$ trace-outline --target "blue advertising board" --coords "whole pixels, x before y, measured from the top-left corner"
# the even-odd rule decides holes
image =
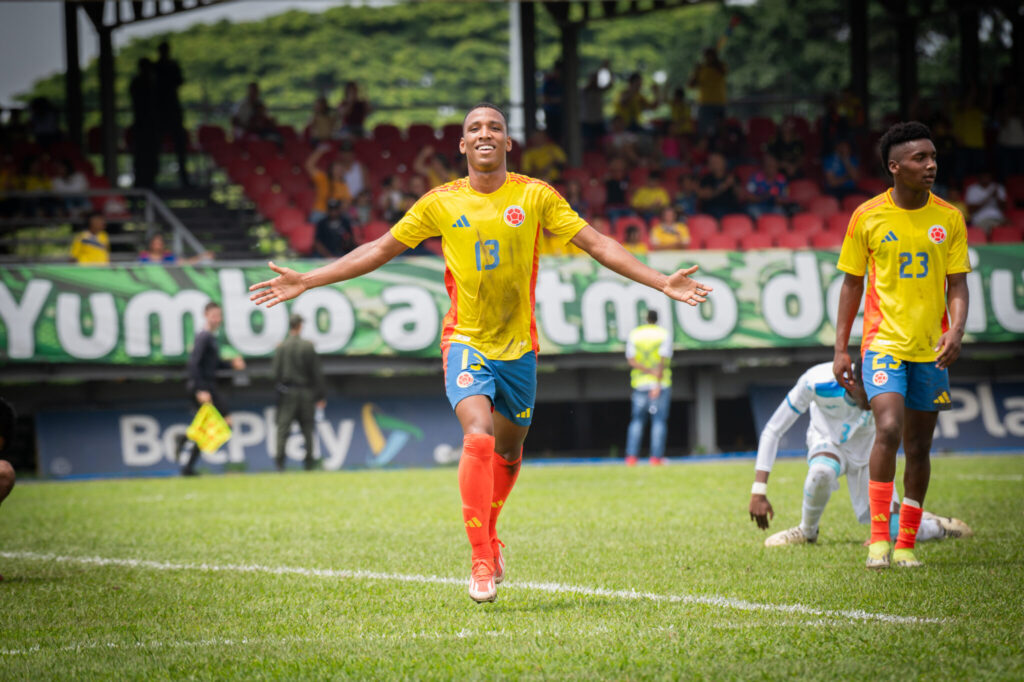
[[[1024,450],[1024,382],[985,382],[967,383],[957,382],[952,385],[950,393],[953,408],[939,413],[931,452],[993,450]],[[750,393],[755,424],[759,434],[792,386],[760,386],[752,388]],[[806,451],[805,436],[809,418],[805,413],[780,441],[780,451]]]
[[[130,409],[83,411],[52,411],[40,413],[36,419],[40,474],[55,478],[103,476],[158,475],[177,472],[176,446],[193,416],[186,409],[139,405]],[[462,432],[446,401],[430,398],[377,400],[373,402],[334,399],[328,403],[323,420],[316,423],[314,456],[323,470],[423,467],[456,463],[461,452]],[[233,435],[217,453],[203,453],[200,468],[215,470],[273,471],[276,442],[276,409],[272,406],[244,404],[232,409]],[[284,445],[290,467],[299,467],[305,456],[305,443],[295,424]]]

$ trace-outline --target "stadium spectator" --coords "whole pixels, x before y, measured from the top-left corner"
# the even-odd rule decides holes
[[[567,158],[563,149],[551,139],[546,130],[537,130],[531,135],[529,143],[522,156],[521,165],[524,173],[553,184],[558,181],[567,162]]]
[[[644,184],[634,191],[630,204],[633,209],[647,221],[655,217],[671,204],[671,197],[662,184],[663,175],[659,169],[652,169],[648,174]]]
[[[1004,224],[1006,220],[1006,209],[1007,195],[1005,187],[994,180],[992,172],[985,169],[978,177],[976,182],[967,187],[965,198],[969,214],[969,223],[974,226],[988,231],[997,226]]]
[[[160,138],[157,123],[157,111],[156,78],[153,63],[149,58],[143,57],[138,60],[138,69],[129,86],[133,117],[132,132],[134,185],[138,188],[154,188],[158,174]]]
[[[337,258],[347,253],[355,248],[355,239],[351,222],[349,218],[345,213],[343,203],[336,199],[330,199],[327,204],[327,214],[317,222],[315,227],[314,254],[324,258]]]
[[[193,264],[202,261],[208,261],[213,259],[213,253],[209,251],[186,258],[180,258],[173,252],[167,249],[165,237],[158,231],[150,237],[146,250],[139,253],[137,261],[141,263],[170,265]]]
[[[339,159],[332,160],[328,167],[328,172],[321,171],[317,165],[321,158],[332,149],[329,145],[320,144],[307,159],[305,163],[305,170],[313,183],[316,192],[313,210],[310,215],[310,222],[316,225],[327,213],[327,204],[330,199],[339,200],[346,209],[351,202],[352,197],[345,178],[345,166]]]
[[[986,114],[980,105],[976,86],[972,85],[958,103],[953,116],[953,132],[958,144],[958,157],[955,169],[963,175],[959,179],[977,174],[987,167],[986,150]]]
[[[326,97],[320,96],[315,100],[312,114],[306,128],[309,142],[315,147],[322,143],[329,141],[334,135],[339,126],[338,114],[330,109]]]
[[[254,108],[254,112],[249,119],[248,127],[244,130],[245,134],[275,143],[279,148],[283,147],[283,138],[278,128],[277,122],[270,116],[264,102],[258,102]]]
[[[673,91],[669,101],[670,113],[670,121],[669,132],[671,136],[676,137],[687,136],[692,135],[695,131],[694,122],[692,116],[692,110],[689,102],[686,97],[685,87],[677,86]]]
[[[63,200],[65,211],[71,218],[78,218],[88,210],[90,206],[89,200],[83,193],[89,190],[88,181],[84,174],[77,170],[72,162],[63,158],[59,163],[61,170],[60,174],[52,179],[52,188],[54,192],[63,195]]]
[[[1021,101],[1017,89],[1009,89],[1006,97],[1006,101],[997,113],[998,127],[996,142],[996,156],[1000,180],[1004,181],[1010,176],[1024,174],[1024,110],[1021,106]]]
[[[430,190],[425,177],[420,174],[415,174],[409,179],[407,191],[405,193],[403,203],[403,215],[421,197]]]
[[[393,223],[400,219],[408,207],[405,202],[405,196],[403,176],[397,175],[389,175],[382,180],[380,190],[376,202],[376,210],[381,219],[389,223]]]
[[[628,200],[629,181],[624,160],[620,158],[614,158],[608,165],[604,182],[606,191],[605,204],[605,213],[608,220],[613,222],[620,217],[631,213]]]
[[[647,323],[632,330],[628,338],[625,354],[631,368],[631,417],[627,433],[625,464],[634,467],[638,460],[646,421],[650,418],[650,465],[657,466],[662,465],[667,435],[667,422],[670,410],[672,381],[670,364],[673,350],[671,334],[659,324],[657,311],[649,310],[646,317]]]
[[[948,190],[947,201],[961,212],[968,224],[970,224],[968,217],[970,213],[964,198],[963,193],[958,186],[951,185]]]
[[[794,119],[786,119],[782,123],[773,140],[768,146],[767,151],[778,161],[780,169],[791,180],[802,176],[806,163],[806,155],[804,143],[800,137]]]
[[[231,367],[237,371],[244,370],[246,365],[242,357],[236,356],[229,363],[221,359],[217,333],[223,321],[222,307],[217,303],[210,301],[204,308],[205,328],[197,335],[187,363],[188,382],[186,387],[196,411],[202,404],[211,403],[226,421],[231,424],[230,409],[222,394],[217,388],[217,371]],[[197,474],[195,467],[200,455],[198,443],[188,440],[185,449],[185,462],[180,473],[185,476],[193,476]],[[179,440],[177,451],[181,452],[181,446],[186,442],[184,437]]]
[[[641,122],[643,112],[657,107],[660,102],[660,92],[656,83],[653,87],[653,98],[648,98],[642,94],[643,77],[639,72],[635,72],[630,75],[626,88],[620,92],[615,106],[615,116],[621,118],[626,130],[635,133],[645,132]]]
[[[635,165],[639,157],[638,148],[638,135],[627,129],[625,121],[622,116],[616,115],[611,119],[609,130],[604,140],[605,153],[607,157],[622,159],[631,166]]]
[[[777,160],[770,154],[766,154],[762,163],[762,167],[749,178],[746,187],[748,203],[747,210],[755,220],[760,216],[767,213],[785,214],[788,195],[788,182],[785,175],[780,170]]]
[[[958,145],[957,141],[951,130],[951,125],[945,113],[938,113],[932,120],[933,141],[935,145],[937,154],[937,163],[939,168],[948,169],[950,178],[952,182],[948,184],[937,182],[934,191],[938,194],[942,194],[942,190],[952,186],[961,186],[963,178],[963,173],[957,169],[958,157],[957,153]]]
[[[625,230],[622,245],[627,251],[637,257],[643,257],[647,255],[649,251],[648,245],[644,240],[641,231],[639,227],[635,225],[628,225]]]
[[[447,242],[446,257],[450,259],[447,279],[453,310],[443,336],[447,394],[464,433],[458,474],[464,524],[473,555],[468,594],[474,602],[494,602],[498,585],[506,578],[506,566],[496,528],[499,513],[505,508],[521,466],[523,444],[535,413],[537,343],[533,333],[534,277],[531,270],[537,247],[536,229],[508,230],[508,226],[537,221],[565,241],[570,241],[616,273],[692,306],[705,301],[708,287],[689,278],[696,266],[666,276],[642,264],[613,240],[599,234],[575,214],[560,195],[545,184],[507,173],[507,154],[512,145],[504,112],[484,102],[470,109],[463,122],[460,151],[468,157],[469,176],[440,192],[429,192],[390,230],[371,243],[327,265],[303,274],[270,263],[276,277],[251,286],[251,302],[273,307],[315,287],[353,279],[373,271],[427,239],[440,236]],[[472,230],[452,222],[452,216],[471,214]]]
[[[343,97],[339,104],[338,111],[341,123],[341,136],[361,138],[366,136],[365,128],[366,120],[372,108],[369,102],[360,92],[359,85],[354,81],[348,81],[345,86]]]
[[[707,137],[715,137],[725,117],[727,101],[727,68],[714,47],[707,47],[704,51],[702,61],[698,63],[688,83],[689,88],[696,88],[698,92],[698,113],[697,130],[700,135]]]
[[[348,140],[343,140],[340,145],[337,161],[341,166],[346,184],[352,197],[356,198],[363,194],[367,191],[366,174],[364,167],[356,158],[352,142]]]
[[[667,249],[681,249],[686,248],[690,245],[691,237],[689,229],[685,222],[679,220],[675,208],[669,206],[662,210],[659,217],[652,222],[649,238],[652,249],[658,250]]]
[[[277,348],[273,356],[272,369],[277,397],[275,463],[279,472],[285,470],[286,454],[286,443],[293,423],[297,421],[303,435],[305,446],[304,468],[311,471],[314,467],[315,442],[314,438],[315,414],[317,410],[322,411],[326,405],[326,384],[319,357],[311,341],[300,338],[304,319],[298,314],[292,314],[289,320],[289,334]]]
[[[849,128],[848,123],[841,113],[837,96],[833,93],[827,93],[823,99],[823,112],[818,124],[820,140],[820,149],[825,153],[833,150],[840,140],[849,140]]]
[[[858,192],[857,183],[860,177],[859,163],[851,153],[850,142],[841,139],[836,145],[833,153],[824,160],[823,165],[825,175],[824,192],[841,200],[846,196]]]
[[[171,138],[177,161],[179,182],[183,188],[190,185],[187,170],[187,152],[188,140],[184,125],[184,117],[178,91],[184,82],[182,71],[178,62],[171,57],[171,49],[168,42],[162,41],[158,46],[158,58],[154,66],[155,81],[156,117],[158,152],[162,147],[166,135]]]
[[[0,453],[2,453],[14,439],[16,416],[14,409],[8,402],[0,397]],[[13,466],[6,460],[0,459],[0,504],[8,497],[14,486],[16,477]],[[0,575],[0,580],[4,579]]]
[[[586,220],[590,213],[590,206],[588,201],[583,195],[582,186],[580,182],[574,178],[568,181],[565,190],[565,199],[572,209]]]
[[[707,172],[701,177],[698,195],[702,212],[720,218],[727,214],[743,212],[738,196],[739,182],[735,175],[728,167],[725,157],[720,152],[712,152],[708,158]]]
[[[558,58],[550,70],[544,74],[541,89],[541,104],[544,115],[545,129],[552,140],[557,144],[562,144],[564,135],[563,126],[563,102],[565,94],[565,89],[562,77],[562,62]]]
[[[231,119],[235,135],[239,136],[248,131],[259,107],[264,106],[261,98],[259,86],[258,82],[250,82],[247,86],[246,96],[243,100],[239,102]]]
[[[679,215],[687,216],[694,215],[698,212],[699,193],[699,184],[696,178],[692,175],[688,174],[680,175],[677,181],[678,188],[673,198],[673,205]]]
[[[429,187],[434,187],[455,180],[457,176],[447,158],[443,153],[437,152],[432,145],[425,145],[418,153],[413,163],[413,170],[418,174],[424,177]]]
[[[605,93],[612,87],[613,79],[609,68],[609,64],[606,60],[598,69],[591,73],[581,92],[581,101],[580,118],[582,126],[582,137],[585,150],[594,151],[599,150],[600,142],[605,133],[604,102]]]
[[[105,265],[110,263],[110,247],[109,238],[106,228],[106,222],[102,213],[94,211],[87,215],[86,228],[76,235],[70,247],[70,255],[78,264],[87,265]]]

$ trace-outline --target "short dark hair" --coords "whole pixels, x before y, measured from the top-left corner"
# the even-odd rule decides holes
[[[917,121],[895,123],[881,136],[878,145],[880,158],[884,171],[891,177],[888,165],[890,152],[893,147],[912,141],[922,139],[933,140],[930,129],[925,125]]]
[[[498,112],[502,117],[507,129],[508,126],[508,117],[505,111],[497,105],[486,101],[481,101],[472,106],[467,112],[462,123],[463,127],[465,126],[465,122],[468,118],[469,114],[478,109],[483,108],[491,109]]]
[[[656,310],[651,309],[647,311],[646,319],[648,324],[656,324],[658,321],[658,314]]]
[[[220,309],[221,305],[214,301],[210,301],[205,305],[204,309],[204,313],[208,312],[213,309]]]

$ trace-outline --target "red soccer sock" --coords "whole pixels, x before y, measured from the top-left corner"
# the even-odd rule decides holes
[[[922,515],[923,511],[920,505],[913,500],[904,499],[900,508],[899,527],[899,531],[894,549],[913,549],[915,545],[916,536],[921,523]]]
[[[871,519],[871,542],[890,541],[890,531],[889,526],[890,510],[893,494],[893,481],[881,482],[869,480],[869,504]]]
[[[497,538],[496,525],[498,517],[506,502],[509,495],[517,480],[521,466],[522,454],[522,449],[518,457],[514,462],[509,462],[495,452],[492,457],[493,483],[493,493],[491,501],[491,510],[489,526],[489,537],[492,543]]]
[[[494,478],[491,459],[494,455],[494,437],[486,434],[473,433],[464,435],[463,452],[459,464],[458,478],[463,507],[463,514],[466,530],[472,549],[473,559],[493,559],[489,535],[491,506],[494,484]]]

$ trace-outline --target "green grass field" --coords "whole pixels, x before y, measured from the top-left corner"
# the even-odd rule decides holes
[[[498,529],[507,545],[508,579],[494,604],[476,605],[466,595],[469,561],[454,470],[215,476],[21,485],[0,509],[0,679],[134,678],[326,679],[693,679],[806,678],[829,679],[1022,679],[1024,668],[1024,457],[936,457],[926,509],[966,519],[976,537],[920,545],[924,568],[873,573],[864,569],[866,529],[854,521],[844,483],[825,512],[819,545],[768,550],[746,511],[753,464],[749,461],[627,469],[619,466],[525,467]],[[805,463],[783,459],[774,472],[769,494],[777,513],[773,531],[798,523]]]

